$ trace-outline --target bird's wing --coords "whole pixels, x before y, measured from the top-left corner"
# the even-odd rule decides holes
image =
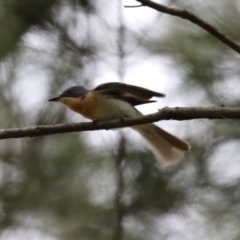
[[[127,102],[134,106],[143,104],[148,103],[154,102],[156,101],[148,100],[155,96],[156,97],[162,97],[166,96],[164,94],[153,91],[140,87],[132,85],[121,83],[115,82],[111,82],[109,83],[101,84],[94,89],[92,90],[98,92],[105,95],[109,95],[119,99]]]

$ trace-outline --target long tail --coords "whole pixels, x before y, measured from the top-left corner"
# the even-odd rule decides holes
[[[157,160],[163,165],[168,165],[176,162],[182,158],[185,152],[189,150],[190,149],[190,145],[186,142],[174,136],[155,125],[153,124],[144,124],[146,125],[141,125],[133,127],[134,130],[138,131],[149,144],[152,151]]]

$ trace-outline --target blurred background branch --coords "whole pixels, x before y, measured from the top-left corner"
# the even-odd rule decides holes
[[[124,196],[124,176],[123,172],[124,166],[124,160],[126,157],[126,144],[127,142],[124,135],[122,134],[121,133],[119,140],[117,152],[115,156],[116,170],[116,182],[115,205],[116,211],[115,216],[116,214],[115,224],[112,240],[119,240],[123,239],[123,233],[124,229],[123,228],[123,224],[125,209],[123,198]]]
[[[228,37],[222,33],[213,26],[195,15],[192,13],[186,10],[180,10],[175,8],[171,8],[155,2],[150,0],[135,0],[143,5],[141,6],[147,6],[160,12],[166,13],[175,16],[185,19],[186,19],[202,28],[214,36],[223,43],[235,51],[239,53],[240,53],[240,45],[236,42],[232,40]]]

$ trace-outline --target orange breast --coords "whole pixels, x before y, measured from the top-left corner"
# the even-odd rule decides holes
[[[60,102],[72,110],[82,115],[87,118],[91,119],[92,120],[96,119],[96,111],[98,107],[98,98],[95,93],[89,92],[83,99],[81,98],[64,98],[60,99]]]

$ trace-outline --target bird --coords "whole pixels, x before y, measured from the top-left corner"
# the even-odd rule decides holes
[[[136,106],[151,103],[156,101],[150,99],[154,97],[163,97],[166,95],[142,87],[118,82],[110,82],[101,84],[91,90],[86,89],[84,86],[79,85],[71,87],[62,92],[59,96],[48,100],[54,102],[59,102],[75,112],[93,121],[120,119],[131,117],[138,117],[144,115],[134,107]],[[160,164],[164,166],[174,164],[183,157],[185,152],[189,151],[191,147],[189,143],[169,133],[156,125],[152,123],[140,125],[130,127],[139,133],[147,142],[153,154]]]

